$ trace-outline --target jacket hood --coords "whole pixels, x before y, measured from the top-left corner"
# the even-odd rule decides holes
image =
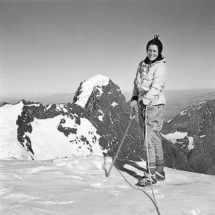
[[[148,55],[145,59],[144,62],[146,64],[153,64],[158,61],[162,61],[164,58],[160,53],[157,58],[155,60],[151,61],[149,60]]]
[[[142,64],[146,64],[150,66],[154,65],[161,62],[166,63],[166,60],[162,55],[161,58],[157,58],[157,59],[153,61],[149,61],[148,57],[145,58],[145,60],[141,61],[139,65],[140,66],[142,66]]]

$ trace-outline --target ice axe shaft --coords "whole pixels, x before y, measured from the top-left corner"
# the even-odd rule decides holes
[[[122,146],[125,138],[126,136],[132,121],[133,117],[131,117],[127,128],[124,135],[119,147],[115,156],[114,157],[113,161],[106,176],[109,177],[109,176],[114,165],[119,153]]]

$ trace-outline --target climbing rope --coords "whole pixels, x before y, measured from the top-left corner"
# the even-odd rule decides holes
[[[146,105],[145,114],[145,142],[147,154],[147,162],[149,166],[149,156],[148,147],[148,143],[147,128],[147,122],[148,114],[147,107]],[[154,203],[154,204],[156,208],[158,215],[160,215],[159,208],[158,208],[154,192],[153,188],[152,181],[150,180],[150,185],[153,197]],[[149,172],[150,179],[151,179],[151,172],[150,168],[148,166]]]
[[[139,188],[132,185],[117,168],[116,168],[120,174],[129,185],[130,186],[134,189],[140,190],[141,191],[145,193],[150,199],[154,205],[156,209],[158,215],[162,215],[161,214],[157,205],[157,204],[154,192],[153,187],[151,180],[150,181],[150,185],[152,193],[153,198],[142,189]],[[132,116],[130,119],[129,123],[122,140],[120,145],[115,156],[110,168],[108,172],[106,169],[106,159],[104,155],[104,166],[103,168],[105,171],[106,176],[109,177],[109,176],[117,158],[118,154],[119,153],[124,141],[130,126],[132,121],[134,117]],[[147,135],[147,107],[146,105],[145,114],[145,140],[147,155],[147,162],[149,165],[149,157]],[[151,179],[151,171],[149,167],[149,174]]]
[[[154,199],[144,190],[135,186],[132,185],[125,177],[121,172],[121,171],[116,168],[117,170],[123,178],[129,185],[131,188],[141,191],[149,197],[156,209],[158,215],[161,215],[158,207],[155,201],[154,202],[155,196]],[[154,197],[154,194],[153,195]]]

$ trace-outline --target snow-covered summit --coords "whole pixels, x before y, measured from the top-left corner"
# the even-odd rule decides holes
[[[126,104],[125,99],[118,86],[113,83],[109,78],[101,75],[97,75],[83,82],[77,91],[76,95],[76,99],[73,103],[61,104],[49,104],[45,106],[40,103],[21,101],[17,104],[12,105],[8,104],[0,108],[0,120],[0,126],[1,130],[6,132],[0,132],[0,159],[28,159],[39,160],[52,159],[61,156],[66,156],[71,154],[78,155],[82,154],[87,155],[101,155],[110,153],[114,155],[116,149],[115,145],[120,143],[121,137],[121,132],[118,128],[118,122],[122,123],[126,125],[129,118],[129,112],[126,116]],[[133,140],[127,140],[134,150],[134,154],[129,156],[133,156],[137,152],[141,151],[132,143]],[[127,157],[130,153],[125,146],[124,151]]]
[[[101,146],[99,144],[100,135],[97,134],[97,130],[87,118],[76,115],[79,113],[71,113],[70,107],[66,105],[53,105],[45,107],[41,105],[20,101],[19,103],[13,105],[8,103],[0,108],[0,159],[22,159],[26,160],[30,159],[37,160],[52,159],[61,156],[66,156],[69,154],[73,154],[77,155],[82,154],[87,155],[94,154],[103,155],[101,154],[107,150],[101,150]]]
[[[6,215],[20,215],[24,214],[31,215],[59,214],[68,215],[86,215],[93,214],[110,215],[114,214],[133,215],[141,214],[148,215],[157,215],[155,206],[152,202],[152,193],[150,187],[135,189],[135,185],[138,179],[142,177],[143,173],[142,169],[146,168],[146,162],[133,162],[129,160],[116,160],[116,165],[111,172],[110,177],[106,177],[103,167],[104,159],[100,156],[76,156],[61,157],[53,160],[39,161],[20,161],[16,160],[10,161],[0,161],[0,185],[0,213]],[[154,194],[161,215],[215,215],[214,199],[215,185],[214,176],[200,174],[165,168],[166,176],[166,181],[158,182],[153,188]],[[106,158],[106,168],[109,169],[112,161],[112,158]]]
[[[100,74],[88,79],[81,83],[81,89],[78,91],[81,92],[77,97],[77,101],[75,103],[80,106],[84,108],[94,88],[97,87],[99,90],[101,96],[102,92],[103,94],[102,87],[108,85],[110,79],[107,77]]]

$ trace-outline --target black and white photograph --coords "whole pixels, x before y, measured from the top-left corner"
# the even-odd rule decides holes
[[[215,215],[215,26],[215,0],[0,0],[0,215]]]

